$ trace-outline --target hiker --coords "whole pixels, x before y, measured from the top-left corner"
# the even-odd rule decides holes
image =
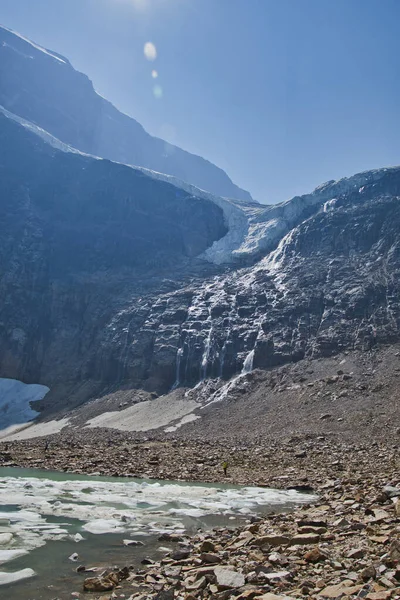
[[[222,464],[223,472],[224,470],[224,475],[227,476],[228,462],[226,461],[225,460]]]
[[[49,447],[50,443],[49,439],[48,441],[47,439],[45,442],[45,447],[44,449],[45,453],[46,453]]]

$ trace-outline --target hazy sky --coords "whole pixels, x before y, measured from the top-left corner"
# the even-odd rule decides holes
[[[400,68],[400,0],[0,0],[0,22],[45,46],[67,56],[75,67],[89,75],[98,91],[122,110],[136,118],[150,133],[164,138],[221,166],[237,184],[249,190],[256,199],[265,202],[275,202],[309,191],[322,182],[367,169],[400,163]],[[153,43],[158,51],[155,61],[148,60],[142,52],[147,41]]]

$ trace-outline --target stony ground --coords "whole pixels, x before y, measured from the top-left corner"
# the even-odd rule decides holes
[[[244,378],[226,399],[205,410],[201,419],[170,434],[163,431],[133,433],[104,429],[81,429],[76,418],[72,427],[52,436],[16,442],[0,442],[0,465],[29,467],[82,473],[257,485],[279,488],[297,487],[303,490],[314,490],[320,498],[318,503],[289,514],[267,515],[233,531],[221,529],[191,538],[169,538],[163,542],[173,547],[172,552],[156,564],[146,558],[140,570],[123,566],[106,574],[81,572],[86,591],[70,590],[73,594],[106,600],[117,598],[172,600],[217,599],[332,598],[364,598],[378,600],[400,597],[400,482],[398,378],[400,374],[400,347],[392,346],[375,353],[350,353],[268,372],[255,371]],[[107,411],[125,407],[130,392],[124,392],[123,397],[110,395],[105,399]],[[96,413],[94,404],[82,408],[81,424]],[[228,462],[227,476],[223,474],[222,464]]]
[[[256,598],[264,600],[299,598],[337,599],[342,598],[365,598],[371,600],[383,600],[400,597],[400,543],[399,539],[400,487],[381,487],[379,477],[372,481],[345,478],[328,480],[321,488],[322,495],[317,505],[305,507],[292,514],[273,515],[266,518],[254,518],[251,523],[235,531],[220,529],[208,534],[202,533],[191,539],[163,535],[161,540],[176,541],[176,549],[158,563],[144,559],[143,569],[137,570],[126,569],[85,579],[84,588],[88,590],[113,590],[113,594],[100,596],[103,600],[121,597],[162,600],[208,598],[218,600],[246,600]]]
[[[190,537],[162,539],[174,546],[172,552],[157,563],[145,559],[141,569],[122,568],[108,573],[81,573],[87,592],[71,590],[75,594],[106,600],[120,598],[169,600],[213,598],[217,600],[261,598],[267,600],[278,598],[364,598],[378,600],[400,597],[400,460],[397,443],[367,440],[362,443],[344,443],[321,436],[293,436],[282,442],[258,440],[234,446],[224,443],[183,440],[138,442],[126,434],[104,435],[84,442],[77,433],[74,438],[55,436],[46,452],[43,439],[0,444],[0,459],[3,466],[19,465],[78,472],[167,478],[267,485],[277,487],[301,486],[315,490],[320,498],[319,502],[289,514],[270,515],[254,519],[239,530],[220,529]],[[229,461],[228,476],[224,478],[221,463],[225,459]]]

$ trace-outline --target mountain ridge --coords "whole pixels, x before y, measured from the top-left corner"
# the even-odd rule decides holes
[[[0,26],[0,103],[9,111],[34,123],[69,145],[86,153],[127,164],[149,168],[156,171],[168,173],[220,196],[235,197],[248,201],[252,200],[251,195],[234,184],[224,171],[206,159],[197,156],[147,133],[140,123],[122,112],[96,92],[91,81],[86,75],[75,70],[69,61],[57,53],[45,49],[10,29]]]

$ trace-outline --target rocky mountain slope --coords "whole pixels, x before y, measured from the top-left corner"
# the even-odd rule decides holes
[[[84,152],[126,164],[140,166],[171,175],[218,195],[251,201],[250,194],[235,185],[224,171],[203,158],[194,155],[148,134],[138,122],[117,110],[112,104],[96,93],[91,82],[87,76],[75,70],[67,59],[52,51],[46,50],[12,31],[0,26],[0,104],[11,112],[38,125],[62,141]]]
[[[107,350],[101,347],[101,338],[117,314],[135,298],[135,305],[139,309],[142,295],[154,291],[169,290],[177,284],[166,279],[173,274],[177,281],[190,273],[203,272],[209,266],[196,258],[227,231],[222,209],[210,201],[195,196],[133,168],[56,148],[2,112],[0,117],[0,253],[2,268],[0,280],[0,322],[1,326],[0,375],[32,383],[49,382],[49,387],[71,381],[83,385],[92,379],[103,379],[94,371],[108,371],[106,377],[118,382],[120,365],[108,361]]]
[[[400,169],[381,170],[379,180],[375,174],[364,175],[365,185],[319,203],[308,206],[299,219],[299,223],[281,238],[276,249],[250,267],[236,269],[201,281],[195,281],[168,294],[147,297],[140,308],[133,305],[114,317],[112,329],[103,341],[114,360],[125,365],[124,379],[160,392],[165,392],[172,386],[192,386],[208,378],[228,378],[256,367],[267,369],[306,358],[329,356],[347,349],[369,349],[376,344],[398,340],[400,308],[398,299],[399,249],[399,201]],[[146,373],[146,379],[141,378],[140,373]]]
[[[399,340],[399,222],[400,168],[380,169],[321,186],[312,193],[273,207],[223,200],[170,177],[83,155],[32,124],[2,109],[0,113],[1,256],[5,268],[0,282],[2,331],[0,375],[48,386],[51,390],[39,407],[58,410],[118,389],[135,388],[159,394],[197,385],[195,402],[210,403],[228,396],[241,377],[255,368],[268,369],[351,350],[365,350]]]

